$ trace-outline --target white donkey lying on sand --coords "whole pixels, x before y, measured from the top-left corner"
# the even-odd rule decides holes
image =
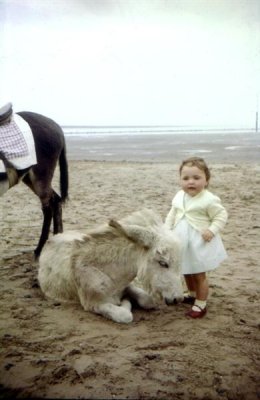
[[[71,231],[56,235],[49,240],[43,250],[39,260],[40,267],[38,277],[41,289],[48,297],[63,301],[79,301],[84,309],[94,312],[119,323],[130,323],[133,319],[129,298],[133,298],[143,309],[150,309],[155,307],[158,296],[169,304],[183,299],[183,294],[179,263],[180,246],[174,234],[164,226],[160,217],[150,210],[144,209],[129,216],[119,221],[110,220],[108,224],[89,231],[85,234]],[[133,281],[137,277],[145,290],[135,285]]]

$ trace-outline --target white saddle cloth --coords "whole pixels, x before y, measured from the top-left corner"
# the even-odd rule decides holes
[[[16,114],[13,114],[12,120],[10,124],[6,124],[0,127],[0,149],[5,155],[8,160],[14,165],[16,169],[24,169],[36,164],[37,164],[37,160],[36,156],[34,140],[33,135],[31,129],[29,125],[23,118]],[[0,162],[0,173],[5,172],[5,168],[1,159]]]

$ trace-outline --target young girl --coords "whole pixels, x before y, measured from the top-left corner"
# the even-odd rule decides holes
[[[183,161],[179,169],[181,189],[172,200],[172,207],[166,218],[165,224],[177,234],[183,246],[181,264],[186,283],[189,293],[184,299],[185,303],[193,304],[192,308],[185,314],[192,318],[202,318],[207,312],[206,304],[208,296],[209,289],[206,272],[215,269],[227,256],[219,232],[225,225],[227,221],[227,213],[219,198],[207,190],[210,178],[210,172],[205,162],[202,158],[192,157]]]

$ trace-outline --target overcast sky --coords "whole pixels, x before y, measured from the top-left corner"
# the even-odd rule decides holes
[[[0,0],[0,103],[12,101],[15,111],[27,110],[41,113],[53,118],[60,124],[111,125],[209,125],[229,127],[254,127],[257,99],[260,94],[260,0],[254,0]]]

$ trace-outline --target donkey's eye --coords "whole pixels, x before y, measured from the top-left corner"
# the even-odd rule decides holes
[[[159,265],[164,268],[169,268],[168,262],[167,264],[165,261],[161,260],[157,262],[159,263]]]

